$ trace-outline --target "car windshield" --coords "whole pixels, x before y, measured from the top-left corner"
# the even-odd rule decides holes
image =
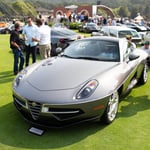
[[[88,23],[87,26],[96,26],[96,24],[94,23]]]
[[[86,59],[90,60],[107,61],[113,61],[118,62],[120,59],[120,57],[118,44],[119,43],[115,42],[100,40],[89,40],[85,39],[87,40],[79,40],[73,43],[68,47],[65,50],[62,56],[63,56],[76,59]]]
[[[123,38],[127,36],[125,35],[131,35],[133,37],[139,37],[138,33],[135,31],[119,31],[118,36],[119,34],[119,38]]]

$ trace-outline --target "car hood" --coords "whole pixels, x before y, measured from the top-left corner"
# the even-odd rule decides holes
[[[115,63],[96,61],[77,59],[71,59],[62,57],[58,57],[56,58],[52,58],[45,61],[38,66],[33,72],[29,74],[27,78],[26,78],[28,83],[33,87],[39,90],[45,90],[43,91],[52,90],[61,90],[72,89],[77,87],[83,84],[87,81],[93,78],[95,79],[97,76],[101,75],[105,72],[117,64]]]

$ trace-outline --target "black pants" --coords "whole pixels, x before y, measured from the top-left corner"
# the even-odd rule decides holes
[[[29,64],[30,53],[32,56],[32,63],[35,63],[36,61],[36,46],[31,46],[33,47],[30,46],[26,46],[26,51],[25,49],[26,53],[26,66],[30,65]]]

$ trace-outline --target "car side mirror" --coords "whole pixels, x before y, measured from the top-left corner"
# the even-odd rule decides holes
[[[61,53],[63,50],[61,47],[57,47],[59,48],[56,48],[56,53],[57,55]]]
[[[129,58],[130,61],[137,59],[140,57],[139,55],[134,53],[130,53]]]

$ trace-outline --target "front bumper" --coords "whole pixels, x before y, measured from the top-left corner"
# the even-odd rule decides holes
[[[48,104],[44,104],[30,100],[24,99],[16,95],[13,95],[14,103],[14,104],[19,112],[23,115],[24,119],[28,121],[32,124],[38,126],[44,127],[48,128],[47,127],[53,128],[51,127],[59,128],[68,126],[87,121],[98,119],[101,117],[107,105],[108,99],[108,97],[106,97],[102,99],[84,103],[68,104],[61,104],[57,105],[51,104],[53,105]],[[44,110],[46,107],[46,111]]]

